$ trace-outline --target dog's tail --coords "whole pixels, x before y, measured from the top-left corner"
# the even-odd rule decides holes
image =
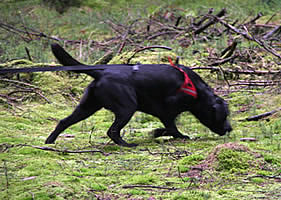
[[[55,43],[54,42],[51,46],[52,51],[54,55],[59,62],[61,64],[65,66],[70,66],[81,65],[85,65],[76,60],[62,48],[59,44]]]
[[[59,62],[61,64],[65,66],[77,66],[77,69],[73,70],[70,70],[76,73],[83,73],[91,76],[96,79],[100,77],[101,74],[100,73],[103,68],[96,68],[93,66],[86,65],[82,63],[81,63],[75,59],[60,46],[59,44],[55,43],[51,45],[51,48],[54,55]],[[87,69],[84,68],[86,67]],[[81,67],[81,71],[80,69]],[[95,69],[97,70],[94,70]]]

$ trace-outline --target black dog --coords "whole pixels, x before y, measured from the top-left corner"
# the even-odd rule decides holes
[[[141,111],[150,114],[159,118],[166,128],[155,129],[155,137],[164,136],[172,136],[175,138],[190,138],[181,134],[178,130],[175,124],[175,120],[178,115],[185,111],[190,111],[203,124],[217,134],[222,135],[232,130],[231,126],[227,119],[229,113],[227,104],[223,99],[215,95],[207,84],[194,72],[188,68],[183,66],[177,65],[178,68],[165,64],[127,65],[105,65],[93,66],[94,69],[88,70],[74,71],[80,73],[85,73],[93,77],[95,80],[89,84],[80,103],[71,115],[60,121],[56,128],[46,140],[46,144],[54,143],[60,133],[70,126],[80,121],[85,119],[102,108],[112,111],[115,115],[115,121],[109,129],[107,134],[116,144],[129,147],[136,146],[136,144],[129,144],[121,138],[120,131],[129,121],[136,111]],[[71,57],[62,47],[57,44],[53,44],[52,49],[53,53],[60,63],[67,66],[84,65]],[[196,96],[190,95],[178,90],[185,80],[183,72],[187,75],[196,90]]]

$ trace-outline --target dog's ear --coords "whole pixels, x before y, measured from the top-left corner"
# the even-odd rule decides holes
[[[178,56],[177,55],[175,64],[178,65],[179,65],[179,61],[180,57]]]

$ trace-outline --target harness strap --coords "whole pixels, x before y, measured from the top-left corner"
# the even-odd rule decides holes
[[[183,73],[184,77],[184,82],[179,89],[180,92],[183,92],[194,97],[195,98],[197,98],[197,91],[193,83],[185,71],[180,68],[173,63],[171,58],[169,56],[168,59],[170,63],[171,66],[177,69],[181,72]]]

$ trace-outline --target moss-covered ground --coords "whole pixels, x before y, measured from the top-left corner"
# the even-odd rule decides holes
[[[202,125],[188,112],[179,116],[177,122],[178,128],[185,134],[190,136],[191,140],[176,140],[169,137],[154,139],[151,133],[154,129],[162,127],[160,121],[152,116],[137,112],[129,123],[122,131],[125,140],[139,144],[136,148],[128,148],[117,146],[107,137],[106,132],[115,118],[108,110],[101,110],[89,118],[68,128],[57,140],[55,144],[45,146],[44,141],[55,127],[59,120],[69,115],[78,103],[84,89],[93,79],[84,75],[78,75],[67,72],[53,72],[0,76],[0,199],[21,200],[46,199],[151,199],[197,200],[214,199],[281,199],[281,113],[278,112],[264,119],[256,121],[244,121],[248,117],[281,108],[281,95],[280,86],[267,87],[229,88],[220,73],[212,73],[205,71],[196,71],[213,87],[218,94],[228,101],[231,113],[230,119],[234,131],[224,136],[218,136]],[[6,4],[2,5],[4,20],[12,22],[8,10],[14,14],[16,21],[21,19],[21,14],[10,10],[15,5],[24,13],[29,15],[25,21],[25,26],[35,27],[39,30],[74,39],[90,39],[91,34],[103,38],[112,33],[103,29],[105,25],[95,18],[96,14],[86,7],[91,2],[78,8],[72,8],[61,16],[53,10],[48,10],[35,0],[32,6],[29,1],[10,1]],[[2,67],[19,64],[32,65],[32,62],[12,63],[14,59],[26,58],[25,46],[29,47],[34,63],[48,63],[54,66],[55,60],[50,52],[49,45],[52,41],[33,40],[28,43],[20,43],[18,36],[0,32],[1,38],[0,50]],[[192,56],[191,52],[197,48],[206,48],[197,44],[187,50],[177,49],[167,54],[174,56],[181,54],[182,58],[180,62],[188,66],[194,66],[209,55],[203,53]],[[157,52],[143,52],[136,55],[131,62],[152,63],[168,63],[166,50]],[[94,52],[91,56],[85,57],[80,48],[67,48],[76,58],[89,63],[95,63],[105,52]],[[258,55],[265,66],[272,66],[272,70],[279,70],[281,66],[273,62],[272,56],[264,52]],[[132,53],[124,50],[124,54],[112,58],[111,63],[124,63]],[[146,4],[148,14],[155,13],[160,6]],[[94,6],[108,6],[107,1],[92,1]],[[130,11],[129,16],[133,18],[136,10],[127,5],[125,1],[120,1],[122,5],[126,4]],[[247,80],[254,77],[247,75],[239,78]],[[253,6],[250,10],[254,12],[262,8]],[[176,6],[183,6],[179,1],[175,1]],[[172,44],[167,41],[163,41],[163,45]],[[91,18],[97,25],[89,23]],[[196,11],[198,4],[192,4]],[[84,53],[91,48],[84,47]],[[71,26],[69,21],[79,26]],[[207,6],[214,5],[212,0]],[[253,63],[254,67],[260,63]],[[233,64],[233,68],[240,67]]]
[[[69,78],[67,72],[57,74],[51,73],[35,73],[33,84],[40,86],[43,98],[35,94],[17,107],[5,104],[1,105],[0,118],[1,135],[0,140],[0,156],[1,162],[0,171],[1,199],[108,199],[145,199],[149,198],[164,199],[237,199],[258,198],[275,199],[280,197],[281,150],[280,143],[280,113],[276,114],[269,119],[256,122],[243,122],[238,120],[254,114],[261,113],[280,104],[280,98],[274,98],[269,94],[259,95],[259,90],[253,94],[237,93],[224,97],[229,100],[231,110],[231,120],[234,130],[229,135],[220,137],[212,133],[188,113],[181,114],[177,122],[180,130],[191,137],[191,140],[176,140],[169,138],[153,139],[151,132],[156,128],[162,127],[161,123],[154,117],[141,113],[136,113],[132,120],[123,130],[125,140],[140,144],[135,148],[125,148],[114,145],[105,134],[115,117],[109,111],[101,110],[87,120],[74,125],[63,133],[54,145],[46,146],[62,151],[80,151],[81,153],[67,153],[42,150],[35,147],[45,147],[44,142],[49,133],[53,130],[59,120],[70,114],[77,103],[85,85],[91,80],[87,77]],[[246,112],[239,112],[242,107],[248,105],[253,99],[260,109],[254,106]],[[240,138],[256,138],[256,141],[250,141],[240,142]],[[97,150],[101,152],[83,153],[86,150]],[[271,101],[263,102],[268,97]],[[69,88],[69,84],[77,86]]]

